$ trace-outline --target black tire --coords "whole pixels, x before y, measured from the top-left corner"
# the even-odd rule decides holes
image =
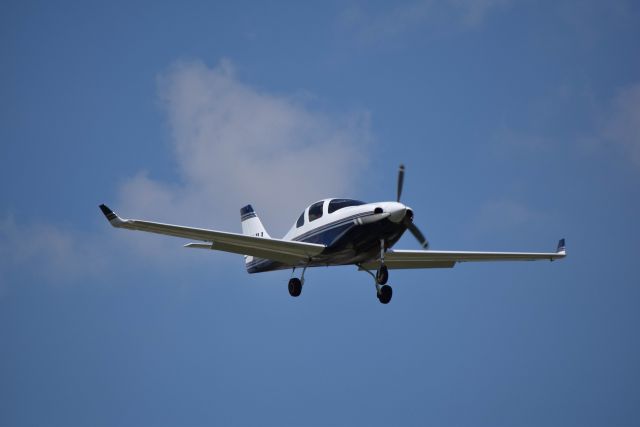
[[[381,285],[385,285],[388,281],[389,276],[388,269],[385,265],[382,265],[377,271],[376,275],[376,279],[377,283]]]
[[[288,288],[289,292],[292,297],[296,297],[300,296],[302,289],[302,284],[299,278],[291,278],[288,284]]]
[[[391,287],[389,285],[385,285],[380,288],[378,295],[379,302],[383,304],[387,304],[391,301],[393,292]]]

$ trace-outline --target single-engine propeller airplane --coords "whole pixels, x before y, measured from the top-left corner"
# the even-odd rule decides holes
[[[392,288],[388,285],[389,269],[442,268],[452,268],[456,263],[475,261],[513,261],[554,260],[566,257],[565,239],[559,240],[556,252],[545,253],[515,252],[437,251],[428,249],[429,242],[413,222],[414,214],[412,209],[400,202],[405,170],[401,164],[398,176],[396,201],[369,203],[350,199],[336,198],[322,200],[312,204],[304,210],[287,234],[281,239],[271,238],[250,204],[240,209],[242,234],[130,219],[122,219],[104,204],[99,207],[112,226],[197,240],[199,242],[189,243],[184,247],[225,251],[244,255],[246,268],[249,273],[254,273],[286,269],[303,269],[300,278],[293,277],[289,280],[288,289],[291,296],[296,297],[300,296],[304,282],[304,275],[307,267],[349,265],[354,265],[371,275],[374,280],[377,297],[382,304],[388,304],[392,297]],[[418,241],[424,250],[397,250],[391,249],[407,229]]]

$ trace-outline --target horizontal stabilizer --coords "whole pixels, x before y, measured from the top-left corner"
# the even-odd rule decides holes
[[[185,248],[189,248],[208,249],[213,249],[212,246],[212,244],[206,243],[193,243],[193,242],[184,245]]]

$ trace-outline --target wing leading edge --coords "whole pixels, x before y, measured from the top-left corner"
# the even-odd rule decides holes
[[[553,261],[557,259],[561,259],[566,256],[565,243],[565,239],[561,239],[558,243],[556,252],[543,253],[525,252],[486,252],[464,251],[444,251],[422,250],[390,250],[385,255],[385,265],[390,269],[435,268],[450,268],[459,262],[504,261],[525,261],[548,260]],[[379,264],[379,260],[374,260],[369,262],[361,264],[359,268],[370,270],[378,268]]]
[[[153,222],[131,219],[123,219],[118,216],[110,209],[102,203],[100,209],[113,227],[154,233],[208,242],[208,244],[190,243],[184,246],[191,248],[205,248],[269,259],[283,263],[295,265],[308,260],[318,255],[325,249],[325,245],[252,236],[234,233]]]

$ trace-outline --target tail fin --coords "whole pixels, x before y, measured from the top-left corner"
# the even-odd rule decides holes
[[[240,209],[242,227],[242,231],[244,235],[260,237],[271,238],[270,237],[251,205],[248,205]]]
[[[558,253],[562,253],[566,252],[565,245],[565,239],[563,238],[559,240],[558,245],[556,251]]]
[[[270,237],[256,213],[251,205],[247,205],[240,210],[241,218],[242,231],[244,235],[259,237],[270,238]],[[260,261],[252,256],[245,255],[245,265],[248,271],[252,273],[252,266],[254,266],[254,261]]]

